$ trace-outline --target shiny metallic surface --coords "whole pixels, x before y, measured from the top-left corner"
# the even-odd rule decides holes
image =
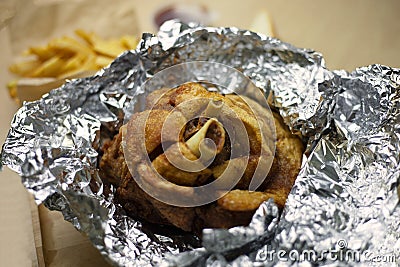
[[[188,266],[199,265],[222,266],[272,266],[279,263],[283,266],[311,266],[316,263],[332,266],[354,266],[372,263],[365,255],[358,260],[338,259],[325,252],[335,250],[363,253],[368,252],[374,255],[392,255],[399,262],[400,241],[400,211],[398,207],[400,115],[400,70],[378,65],[360,68],[351,73],[326,70],[322,55],[310,50],[300,49],[286,43],[248,31],[231,28],[208,28],[193,24],[186,25],[175,21],[168,21],[160,29],[159,35],[144,34],[137,50],[125,52],[108,67],[94,76],[70,81],[34,102],[25,103],[15,116],[2,150],[1,163],[19,173],[26,188],[34,194],[36,201],[61,212],[79,230],[85,232],[100,251],[114,266]],[[202,248],[197,248],[200,241],[191,235],[165,231],[159,234],[154,227],[127,217],[118,205],[113,202],[113,188],[102,183],[97,165],[103,142],[117,131],[143,91],[141,85],[156,72],[177,63],[199,60],[214,61],[234,67],[241,71],[268,95],[271,91],[274,95],[273,105],[277,108],[293,132],[300,132],[308,143],[302,169],[281,215],[271,200],[261,205],[249,226],[229,229],[207,229],[203,231]],[[300,252],[312,249],[317,255],[312,259],[283,259],[262,257],[267,249],[272,250],[295,251]],[[388,262],[373,262],[377,265],[387,266]]]

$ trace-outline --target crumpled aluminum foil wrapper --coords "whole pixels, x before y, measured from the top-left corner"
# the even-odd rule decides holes
[[[107,68],[92,77],[70,81],[37,101],[27,103],[16,113],[2,151],[1,162],[20,174],[25,187],[34,194],[36,201],[61,212],[79,230],[85,232],[110,263],[117,266],[141,266],[150,265],[173,266],[257,266],[290,265],[303,266],[324,265],[328,266],[385,265],[399,263],[400,235],[400,217],[398,189],[400,170],[399,158],[400,110],[400,70],[378,65],[361,68],[351,73],[326,70],[321,54],[310,50],[300,49],[276,39],[236,28],[208,28],[193,24],[185,25],[174,20],[164,23],[157,35],[145,34],[136,50],[124,53]],[[293,132],[300,132],[308,143],[301,171],[281,215],[271,200],[262,204],[255,214],[250,226],[227,229],[204,229],[200,248],[199,240],[192,236],[158,229],[126,216],[119,206],[113,203],[113,190],[102,183],[98,170],[99,150],[105,137],[109,137],[117,131],[137,96],[142,94],[141,85],[156,72],[174,64],[197,60],[203,60],[224,63],[240,70],[268,95],[271,90],[275,96],[274,103]]]

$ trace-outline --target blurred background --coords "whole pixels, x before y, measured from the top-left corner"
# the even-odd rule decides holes
[[[0,71],[0,144],[4,143],[13,115],[23,100],[37,99],[43,93],[63,83],[66,78],[89,75],[108,63],[123,50],[135,47],[143,32],[155,33],[163,21],[177,17],[184,21],[195,21],[212,26],[230,26],[257,31],[264,34],[276,37],[295,46],[313,49],[322,53],[328,68],[351,71],[358,67],[376,63],[400,68],[400,0],[340,0],[334,1],[290,0],[202,1],[162,1],[116,0],[111,2],[104,0],[0,0],[0,52],[1,56]],[[21,184],[18,175],[5,168],[0,173],[0,266],[109,266],[86,238],[79,233],[57,213],[49,211],[42,206],[38,208]]]

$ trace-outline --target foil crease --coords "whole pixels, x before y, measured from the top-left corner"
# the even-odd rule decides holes
[[[214,28],[168,20],[156,35],[144,34],[136,50],[124,52],[110,66],[91,77],[71,81],[34,102],[25,103],[15,116],[1,153],[1,163],[19,173],[26,188],[34,194],[36,201],[61,212],[76,228],[85,233],[104,256],[115,266],[205,266],[259,266],[288,265],[311,266],[316,264],[334,266],[354,266],[369,263],[365,257],[359,260],[333,259],[323,252],[327,250],[365,252],[379,254],[393,254],[399,262],[400,237],[400,215],[397,190],[399,182],[399,108],[400,70],[373,64],[350,73],[326,70],[321,54],[310,50],[297,48],[279,40],[236,28]],[[102,142],[117,131],[142,92],[141,85],[156,72],[174,64],[197,60],[203,60],[224,63],[241,71],[263,90],[266,97],[272,92],[274,96],[273,103],[293,132],[301,133],[308,143],[301,170],[281,216],[271,200],[261,205],[249,226],[229,229],[205,229],[201,246],[196,238],[175,233],[158,233],[150,226],[126,216],[121,208],[113,203],[113,190],[102,183],[97,166]],[[265,258],[270,250],[277,250],[302,252],[311,249],[318,254],[312,259]]]

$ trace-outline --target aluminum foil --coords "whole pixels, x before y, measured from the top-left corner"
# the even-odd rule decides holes
[[[150,265],[173,266],[255,266],[290,265],[305,266],[322,265],[331,266],[398,265],[400,244],[400,211],[398,207],[399,161],[399,110],[400,70],[378,65],[361,68],[351,73],[327,70],[321,55],[311,50],[300,49],[281,41],[248,31],[231,28],[208,28],[193,24],[186,25],[175,21],[167,21],[156,35],[144,34],[137,50],[123,53],[111,65],[94,76],[70,81],[34,102],[27,103],[16,113],[2,150],[1,163],[20,173],[24,186],[34,194],[36,201],[61,212],[79,230],[86,233],[96,247],[114,266],[141,266]],[[267,94],[273,91],[274,103],[293,132],[301,133],[308,144],[300,173],[281,215],[271,200],[261,205],[249,226],[229,229],[204,229],[202,242],[193,236],[159,229],[126,216],[121,208],[113,202],[113,188],[103,184],[99,176],[98,164],[102,142],[114,134],[122,124],[132,105],[143,92],[140,85],[158,71],[175,64],[195,60],[203,60],[223,63],[239,69]]]

